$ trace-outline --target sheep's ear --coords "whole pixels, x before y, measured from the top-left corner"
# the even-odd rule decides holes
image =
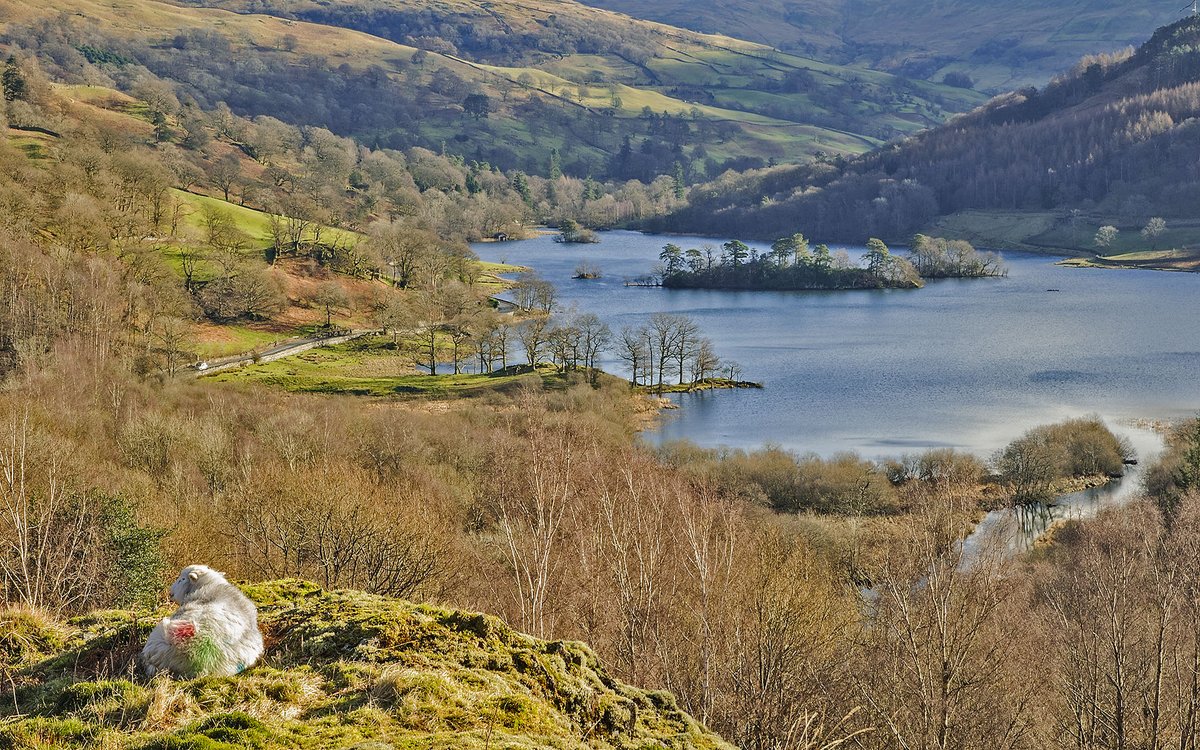
[[[198,571],[191,571],[188,575],[188,579],[192,581],[197,580],[200,574]]]

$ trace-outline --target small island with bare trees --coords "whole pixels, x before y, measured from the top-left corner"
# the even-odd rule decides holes
[[[762,253],[737,239],[724,243],[718,253],[713,247],[684,249],[676,244],[667,244],[660,253],[662,286],[669,288],[690,288],[791,291],[798,290],[913,289],[923,287],[926,279],[949,278],[976,278],[1002,276],[1008,272],[996,253],[978,251],[967,242],[917,235],[905,256],[894,254],[882,240],[871,238],[861,262],[854,262],[845,250],[832,251],[825,243],[812,247],[804,234],[797,233],[774,242],[768,252]]]

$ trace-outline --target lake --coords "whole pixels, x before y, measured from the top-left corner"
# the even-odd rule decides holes
[[[1143,458],[1159,444],[1154,435],[1133,421],[1192,416],[1200,406],[1200,334],[1196,306],[1200,298],[1200,274],[1063,268],[1046,256],[1005,253],[1008,278],[932,281],[922,290],[807,292],[741,292],[625,287],[622,280],[651,273],[663,245],[671,241],[686,248],[722,244],[718,239],[658,236],[631,232],[605,232],[599,245],[560,245],[547,236],[527,241],[474,245],[482,259],[530,266],[557,286],[563,305],[601,316],[616,332],[661,310],[694,317],[721,357],[739,362],[745,379],[764,383],[764,390],[719,391],[675,396],[679,406],[647,440],[688,439],[701,445],[753,448],[768,444],[825,455],[853,449],[872,459],[935,447],[954,447],[987,456],[1032,426],[1076,416],[1097,414],[1134,442]],[[600,268],[602,279],[585,281],[571,278],[581,260]],[[610,356],[604,368],[619,373],[624,368]]]

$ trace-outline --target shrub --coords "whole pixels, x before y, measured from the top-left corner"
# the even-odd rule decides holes
[[[1118,438],[1097,418],[1084,418],[1036,428],[1006,446],[994,460],[994,468],[1009,488],[1016,503],[1029,503],[1045,501],[1052,495],[1054,481],[1065,478],[1099,475],[1120,476],[1124,473],[1124,461],[1133,454],[1128,444]]]

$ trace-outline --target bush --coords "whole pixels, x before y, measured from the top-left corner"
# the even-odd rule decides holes
[[[1118,438],[1098,418],[1084,418],[1036,428],[1011,443],[997,455],[993,465],[1003,481],[1008,485],[1016,503],[1044,502],[1052,495],[1054,481],[1066,478],[1101,475],[1116,477],[1123,475],[1125,459],[1132,457],[1132,451],[1126,442]]]
[[[1200,490],[1200,419],[1189,421],[1173,430],[1166,440],[1166,449],[1145,476],[1144,483],[1146,492],[1155,502],[1166,518],[1173,519],[1180,503],[1186,494]]]
[[[948,86],[965,89],[973,89],[975,84],[973,80],[968,74],[960,72],[949,72],[943,78],[943,83]]]
[[[885,472],[892,484],[899,485],[912,481],[918,481],[957,488],[971,487],[980,483],[986,471],[985,464],[973,455],[946,448],[929,450],[916,456],[907,454],[899,459],[886,462]]]
[[[779,512],[813,512],[844,515],[869,515],[891,513],[897,509],[898,499],[894,488],[878,465],[852,453],[841,453],[827,460],[815,455],[799,456],[777,447],[747,453],[739,451],[723,455],[709,452],[710,462],[706,468],[718,482],[730,491],[757,498]],[[671,457],[685,465],[695,465],[696,455],[680,447],[673,447]]]

